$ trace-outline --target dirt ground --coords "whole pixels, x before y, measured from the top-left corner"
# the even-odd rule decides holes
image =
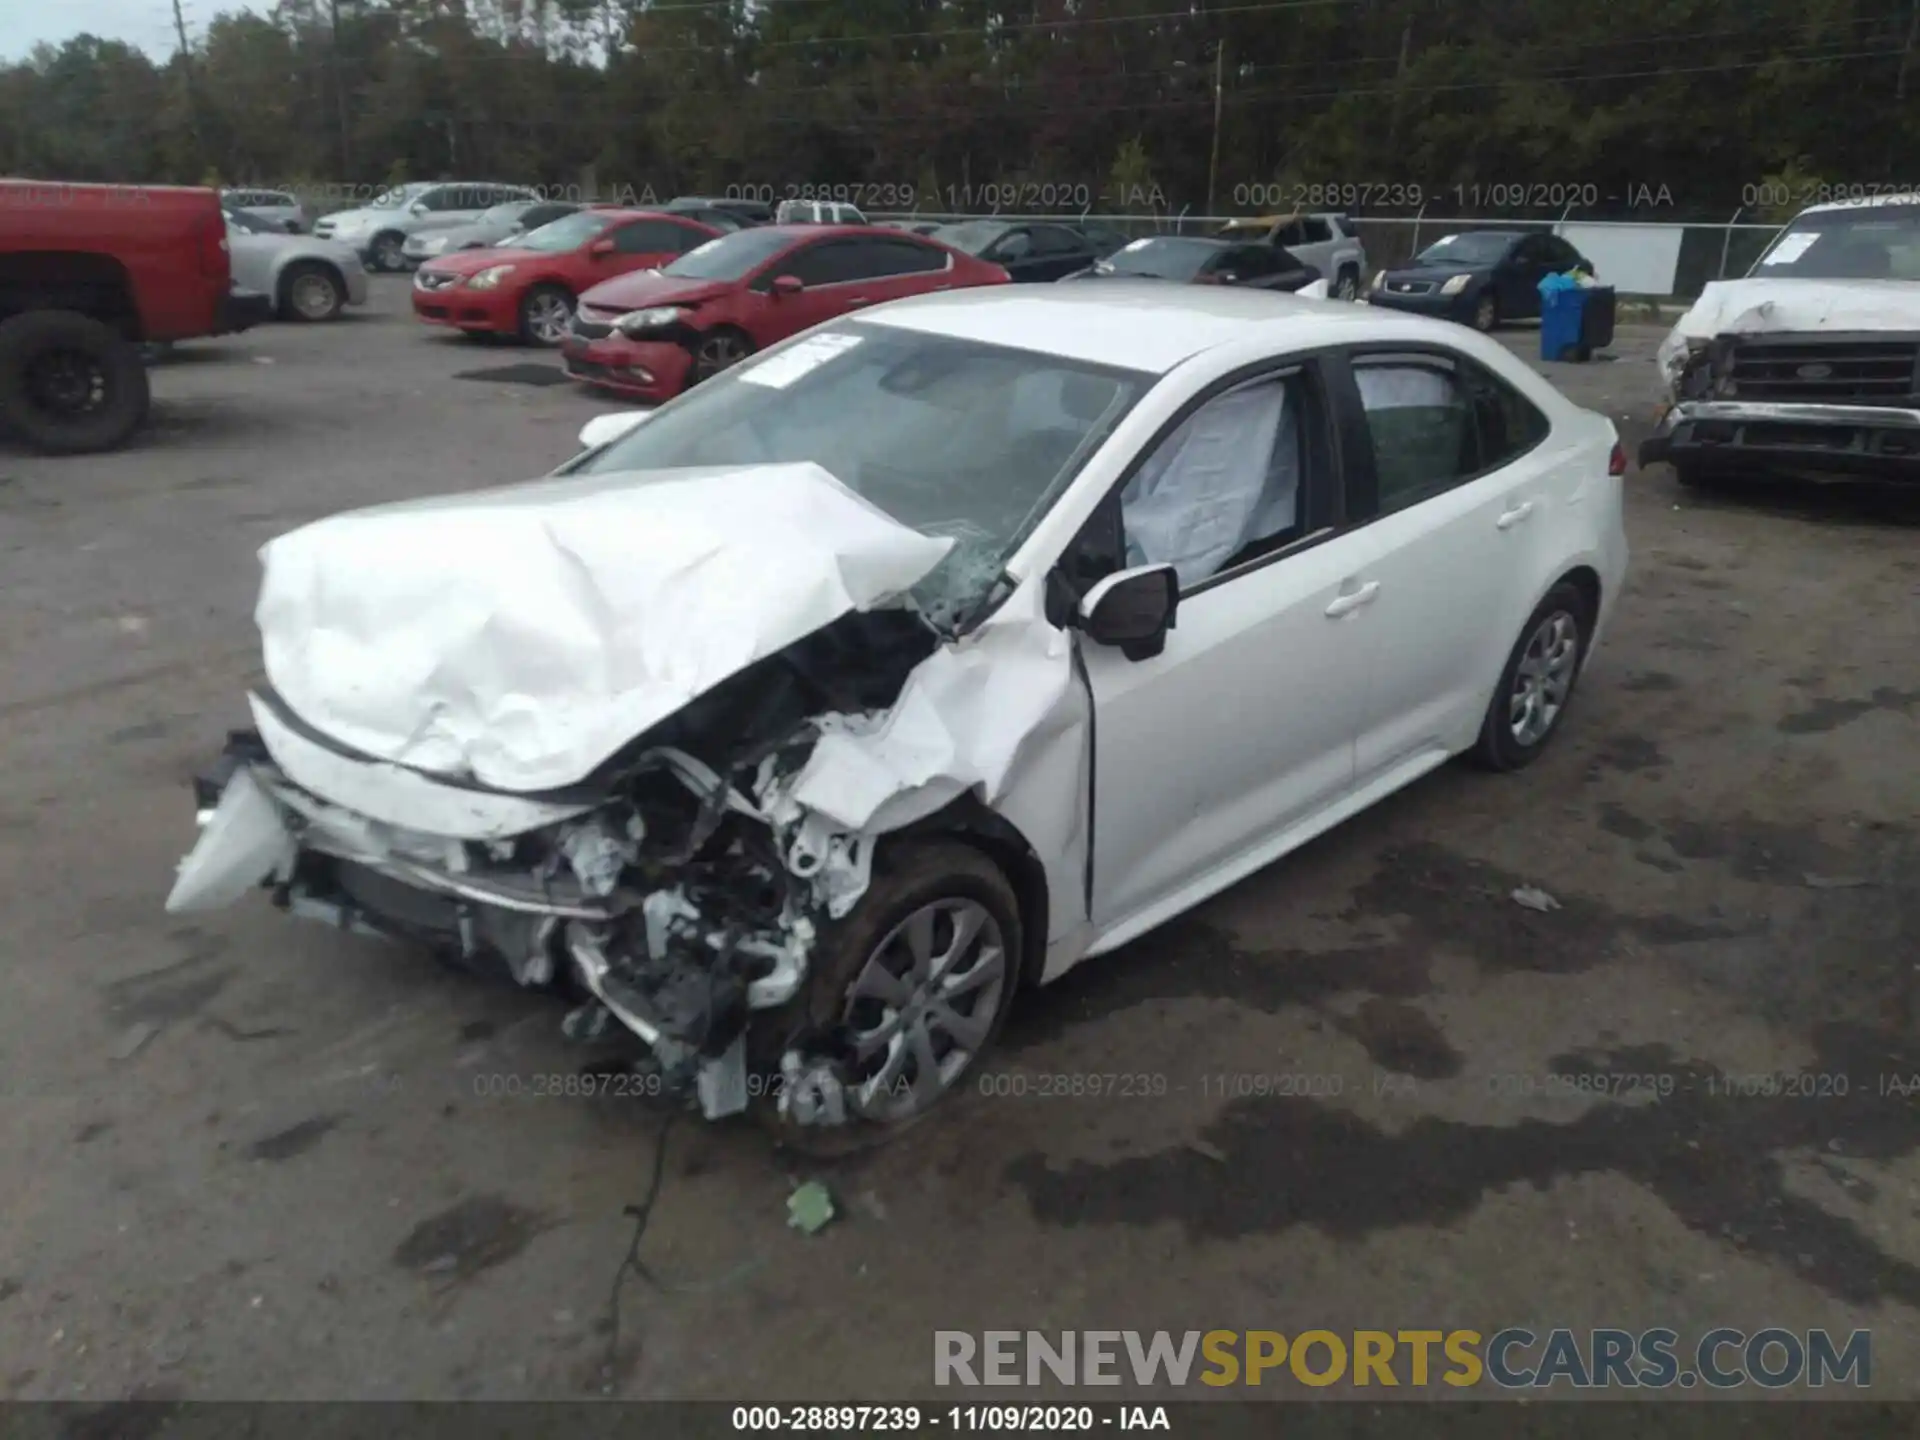
[[[1920,1395],[1920,1109],[1894,1091],[1920,1076],[1920,545],[1920,497],[1798,488],[1696,498],[1662,469],[1629,477],[1632,585],[1554,750],[1527,774],[1497,779],[1450,767],[1156,934],[1025,1000],[978,1093],[886,1152],[801,1171],[748,1124],[675,1123],[657,1203],[613,1324],[610,1290],[648,1181],[664,1111],[652,1101],[533,1094],[581,1065],[553,1003],[465,980],[412,953],[283,919],[262,899],[185,924],[160,909],[175,861],[193,837],[188,777],[245,718],[258,544],[311,517],[384,499],[527,478],[563,459],[598,402],[561,383],[549,356],[423,333],[406,314],[403,282],[379,280],[369,313],[189,346],[155,371],[156,423],[136,449],[65,461],[0,450],[0,884],[11,903],[0,959],[0,1394],[24,1397],[678,1397],[869,1400],[929,1394],[935,1329],[1674,1327],[1873,1329],[1875,1395]],[[1650,417],[1654,331],[1623,329],[1613,363],[1546,367],[1573,398],[1615,416],[1632,448]],[[812,1175],[833,1187],[841,1217],[812,1238],[786,1226],[790,1186]],[[1157,1075],[1161,1095],[1041,1095],[1045,1076]],[[1827,1077],[1799,1096],[1739,1079],[1781,1072]],[[1609,1096],[1560,1087],[1555,1077],[1614,1075]],[[1513,901],[1524,885],[1558,900],[1544,913]]]

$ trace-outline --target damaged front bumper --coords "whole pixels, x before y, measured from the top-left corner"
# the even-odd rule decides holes
[[[1640,465],[1662,462],[1705,471],[1849,476],[1920,483],[1920,409],[1810,403],[1779,403],[1685,399],[1667,409],[1655,433],[1640,444]]]
[[[647,1047],[664,1072],[694,1089],[709,1119],[742,1111],[749,1095],[747,1020],[793,1002],[807,976],[815,929],[811,890],[793,879],[774,832],[748,798],[690,754],[662,749],[617,796],[536,798],[478,790],[327,751],[266,697],[253,697],[258,730],[232,734],[216,767],[196,782],[200,839],[181,864],[167,909],[182,912],[220,907],[261,886],[288,912],[357,933],[427,945],[476,967],[501,970],[524,988],[570,991],[586,1003],[567,1018],[570,1033],[598,1036],[615,1020]],[[339,793],[356,771],[368,794],[388,794],[395,775],[410,776],[409,811],[437,815],[445,833],[425,832],[323,797],[289,770]]]

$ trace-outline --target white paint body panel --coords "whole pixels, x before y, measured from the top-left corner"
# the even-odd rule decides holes
[[[1471,745],[1500,667],[1542,592],[1576,565],[1601,576],[1603,628],[1627,566],[1619,480],[1606,476],[1612,424],[1575,407],[1499,344],[1447,323],[1322,300],[1147,284],[1003,288],[919,298],[867,312],[862,321],[1125,365],[1160,376],[1007,563],[1013,592],[982,627],[921,663],[886,716],[841,718],[795,776],[758,794],[763,810],[869,836],[908,824],[969,791],[1016,827],[1042,862],[1049,886],[1046,979],[1171,918]],[[375,758],[355,775],[325,774],[297,737],[269,742],[278,760],[364,812],[437,833],[502,833],[537,796],[506,794],[486,816],[446,817],[446,787],[403,780],[394,765],[475,775],[500,791],[524,792],[571,783],[646,728],[748,663],[928,575],[948,547],[887,519],[811,465],[656,476],[586,476],[340,516],[271,544],[259,615],[275,690],[313,728]],[[1363,340],[1414,343],[1468,355],[1527,397],[1551,420],[1551,436],[1521,461],[1399,513],[1230,575],[1186,598],[1162,655],[1135,663],[1047,623],[1044,578],[1099,503],[1187,401],[1243,368]],[[1370,603],[1326,613],[1336,599],[1370,585]],[[1529,505],[1525,523],[1500,525],[1517,505]]]

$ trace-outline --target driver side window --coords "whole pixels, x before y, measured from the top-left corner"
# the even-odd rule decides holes
[[[1125,568],[1164,563],[1174,565],[1185,592],[1218,574],[1292,542],[1304,533],[1303,486],[1306,464],[1305,430],[1312,393],[1300,372],[1247,382],[1204,403],[1158,446],[1120,492],[1120,520]]]

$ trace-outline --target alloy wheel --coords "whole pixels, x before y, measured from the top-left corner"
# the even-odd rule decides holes
[[[1000,926],[986,907],[973,899],[951,898],[928,902],[910,913],[875,946],[846,992],[843,1021],[856,1077],[848,1092],[853,1109],[871,1120],[895,1122],[924,1111],[953,1087],[990,1037],[1008,977],[1008,956]]]
[[[395,236],[387,235],[379,238],[374,245],[374,259],[377,267],[384,271],[397,271],[405,267],[405,259],[402,238]]]
[[[1358,281],[1352,273],[1344,273],[1338,278],[1335,294],[1341,300],[1351,302],[1357,298],[1358,290]]]
[[[295,278],[290,290],[290,301],[295,311],[307,321],[328,319],[339,307],[339,297],[334,283],[325,275],[310,271]]]
[[[699,346],[695,356],[695,370],[697,379],[708,379],[744,359],[749,349],[737,336],[723,333],[707,337]]]
[[[1508,706],[1508,724],[1514,741],[1529,749],[1539,744],[1552,729],[1564,707],[1572,685],[1580,651],[1579,621],[1565,610],[1555,610],[1544,619],[1529,638],[1515,673]]]
[[[1490,332],[1496,327],[1497,313],[1495,301],[1491,295],[1483,295],[1476,305],[1474,319],[1475,327],[1482,332]]]
[[[568,332],[572,318],[572,308],[565,297],[556,292],[551,291],[533,296],[527,304],[527,328],[533,338],[542,344],[551,346],[560,344]]]

